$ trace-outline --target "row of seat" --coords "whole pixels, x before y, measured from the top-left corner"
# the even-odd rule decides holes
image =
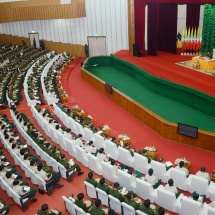
[[[38,146],[28,134],[24,131],[19,122],[16,118],[13,112],[11,111],[10,110],[12,118],[18,130],[22,136],[26,141],[26,143],[32,147],[35,151],[38,156],[40,156],[42,160],[44,160],[47,164],[47,165],[52,167],[55,172],[60,172],[61,176],[71,182],[72,180],[72,176],[74,172],[74,170],[70,171],[66,171],[68,170],[62,165],[46,153]]]

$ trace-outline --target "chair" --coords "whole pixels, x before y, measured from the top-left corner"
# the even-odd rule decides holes
[[[169,168],[171,169],[167,171],[167,177],[168,179],[172,178],[174,182],[174,185],[180,189],[186,191],[187,191],[187,180],[186,173],[181,171],[174,168]]]
[[[88,167],[92,170],[99,175],[102,175],[102,167],[100,161],[99,162],[98,158],[91,154],[87,153],[88,163]]]
[[[102,169],[102,173],[103,177],[110,181],[114,183],[114,182],[118,181],[117,172],[116,168],[109,163],[110,162],[101,161]]]
[[[157,161],[151,160],[151,168],[152,168],[154,172],[153,171],[153,175],[157,176],[158,178],[162,180],[162,182],[166,183],[167,182],[167,178],[166,171],[167,173],[166,166],[164,163],[161,163]]]
[[[108,195],[109,201],[109,207],[112,209],[117,213],[122,214],[122,208],[120,200],[116,198],[111,195]]]
[[[122,201],[123,215],[135,215],[135,209],[131,206],[123,202]]]
[[[200,195],[206,195],[207,199],[209,196],[209,183],[207,179],[194,175],[190,174],[187,180],[187,187],[189,192],[192,193],[195,191]]]
[[[212,190],[213,191],[209,191],[209,197],[211,201],[215,201],[215,183],[211,181],[210,183],[210,187]]]
[[[87,195],[91,198],[97,198],[97,192],[95,187],[91,184],[86,181],[84,181],[86,191]]]
[[[64,196],[61,197],[63,198],[65,205],[66,209],[69,213],[73,215],[74,214],[75,215],[76,213],[76,211],[74,207],[74,200],[75,199],[71,200]]]
[[[104,191],[96,187],[97,195],[98,199],[102,200],[101,201],[101,204],[106,206],[109,207],[109,201],[108,194]]]
[[[155,203],[162,207],[166,208],[168,210],[173,212],[177,212],[180,205],[180,201],[182,194],[176,199],[176,195],[173,193],[164,189],[164,188],[161,184],[157,189],[157,196],[155,198]]]
[[[144,199],[148,199],[153,203],[155,202],[155,198],[157,195],[157,190],[153,188],[151,184],[138,178],[136,178],[136,194],[142,198]]]
[[[70,155],[76,158],[76,152],[75,141],[73,140],[71,140],[67,138],[65,138],[65,142],[66,142],[67,149]]]
[[[136,192],[136,181],[133,176],[122,170],[118,170],[118,181],[120,185],[124,187],[128,190]]]
[[[82,148],[80,146],[76,145],[75,148],[76,146],[76,157],[78,161],[82,163],[85,167],[88,167],[88,160],[86,151]]]
[[[131,152],[128,150],[120,146],[118,148],[118,158],[119,162],[120,162],[130,167],[133,167],[134,161],[134,157],[132,157]]]
[[[97,133],[94,133],[94,143],[95,147],[100,148],[105,148],[106,147],[104,137],[103,137]]]
[[[197,201],[195,201],[191,198],[189,198],[185,196],[184,195],[181,199],[181,206],[178,211],[180,215],[187,215],[189,212],[189,215],[195,215],[200,214],[201,207],[201,203]]]
[[[74,203],[74,207],[76,211],[76,214],[79,215],[86,215],[87,214],[83,209],[79,207],[75,204]],[[72,213],[72,215],[73,215],[73,214]]]
[[[147,214],[139,210],[136,210],[136,215],[147,215]]]
[[[110,154],[111,158],[117,160],[119,155],[118,154],[118,149],[117,145],[113,142],[109,140],[105,140],[104,143],[105,147],[104,145],[104,150],[106,154]]]
[[[215,215],[215,208],[209,207],[208,208],[207,215]]]
[[[152,167],[150,166],[152,165],[148,164],[148,158],[137,153],[134,153],[134,163],[133,168],[138,171],[144,174],[147,174],[148,173],[148,169]]]
[[[76,135],[81,134],[82,134],[83,137],[84,135],[84,130],[82,125],[77,122],[74,122],[75,127],[75,131],[74,132]]]
[[[84,134],[83,139],[87,141],[93,141],[94,143],[95,140],[93,132],[89,129],[85,127],[84,128]]]

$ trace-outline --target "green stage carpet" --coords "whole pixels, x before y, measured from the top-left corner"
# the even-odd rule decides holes
[[[94,67],[89,71],[93,74],[104,81],[136,101],[163,118],[171,122],[178,123],[178,122],[198,127],[199,129],[208,131],[215,132],[215,119],[197,110],[178,102],[163,96],[154,93],[147,88],[142,85],[141,83],[122,72],[118,71],[116,68],[112,67],[104,66]]]

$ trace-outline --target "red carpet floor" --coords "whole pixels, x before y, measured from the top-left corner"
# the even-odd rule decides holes
[[[190,87],[203,92],[210,95],[215,96],[215,76],[212,76],[198,72],[194,70],[183,67],[174,63],[190,60],[193,58],[190,56],[184,56],[172,54],[164,52],[158,52],[158,56],[154,56],[138,57],[131,56],[127,50],[123,50],[116,53],[115,56],[121,59],[129,62],[134,64],[149,73],[155,76],[183,85]]]

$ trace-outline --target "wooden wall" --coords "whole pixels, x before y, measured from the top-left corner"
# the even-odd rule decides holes
[[[45,44],[45,47],[50,50],[54,50],[58,53],[61,53],[65,51],[69,51],[71,55],[76,56],[78,56],[85,57],[84,46],[82,45],[77,44],[73,44],[58,42],[49,41],[43,40]],[[22,40],[24,40],[28,46],[30,46],[30,42],[29,38],[13,36],[12,35],[0,34],[0,42],[9,43],[11,43],[17,45],[22,45]]]
[[[119,91],[113,88],[113,94],[108,93],[105,88],[105,82],[104,82],[87,71],[82,68],[82,78],[111,99],[133,115],[153,130],[158,134],[166,139],[174,141],[187,145],[198,148],[204,149],[210,151],[215,152],[215,134],[213,133],[207,132],[200,130],[199,131],[197,139],[181,135],[177,133],[177,124],[169,122],[160,117],[149,110],[143,106],[136,102]]]
[[[72,0],[72,4],[60,4],[60,0],[27,0],[29,1],[18,2],[14,2],[0,3],[0,23],[13,22],[17,21],[38,20],[61,19],[86,17],[85,2],[85,0]]]

